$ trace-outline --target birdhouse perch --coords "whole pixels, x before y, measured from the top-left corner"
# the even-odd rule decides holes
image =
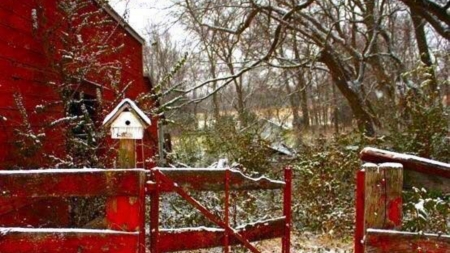
[[[111,134],[111,138],[116,139],[143,139],[144,129],[151,125],[151,121],[139,107],[131,100],[127,98],[121,101],[115,108],[111,113],[106,116],[103,122],[103,125],[110,126]]]

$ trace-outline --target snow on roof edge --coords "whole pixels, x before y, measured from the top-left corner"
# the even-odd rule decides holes
[[[108,14],[122,27],[133,37],[142,45],[145,45],[145,40],[128,22],[112,7],[109,3],[103,4],[99,1],[98,0],[94,0],[102,9],[106,11],[107,15]]]
[[[119,111],[125,104],[129,104],[131,107],[138,115],[143,121],[149,125],[151,125],[151,120],[145,114],[135,103],[135,102],[128,98],[124,98],[112,111],[112,112],[107,115],[104,120],[102,124],[104,125],[108,123],[114,118]]]

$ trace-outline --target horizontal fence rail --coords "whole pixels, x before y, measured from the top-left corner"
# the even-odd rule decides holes
[[[179,185],[185,189],[191,189],[197,191],[224,191],[225,187],[224,180],[227,169],[194,168],[154,168],[168,177]],[[238,170],[228,169],[230,176],[230,190],[258,190],[279,189],[283,189],[285,185],[285,182],[276,180],[272,180],[265,177],[255,178],[248,177]],[[173,191],[173,185],[163,183],[160,187],[160,191]]]
[[[450,235],[443,235],[423,233],[415,233],[398,231],[375,229],[368,229],[366,235],[365,242],[366,240],[366,251],[375,253],[382,252],[425,252],[446,253],[450,252]]]
[[[128,253],[137,252],[139,241],[139,233],[135,232],[124,232],[108,230],[69,229],[54,229],[10,228],[0,228],[0,252],[5,253],[37,253],[41,252],[50,253],[77,253],[81,252],[98,253],[105,253],[109,252],[120,253]]]
[[[403,165],[405,170],[412,170],[423,173],[428,174],[434,175],[447,178],[450,178],[450,164],[445,163],[437,161],[416,156],[399,153],[369,147],[363,149],[360,154],[360,156],[363,161],[377,163],[386,163],[388,162],[399,163]]]
[[[125,253],[145,253],[145,235],[144,226],[145,208],[144,204],[145,198],[145,191],[146,172],[142,169],[47,169],[38,170],[0,171],[0,212],[6,213],[20,207],[24,207],[35,201],[50,199],[73,197],[92,197],[96,196],[121,198],[133,207],[129,209],[123,209],[120,201],[112,202],[114,206],[106,206],[106,215],[105,219],[107,227],[119,228],[117,230],[105,229],[72,229],[50,228],[28,228],[0,227],[0,253],[7,253],[43,252],[48,253],[100,253],[104,252]],[[132,217],[138,223],[143,223],[132,227],[127,224],[125,219],[111,220],[108,214],[114,210],[118,217]],[[45,210],[38,210],[42,216],[52,211],[51,207]]]
[[[36,170],[0,171],[0,197],[5,198],[12,197],[16,198],[33,197],[72,197],[76,196],[81,197],[104,196],[139,196],[141,186],[145,180],[145,171],[141,169],[50,169],[48,170]]]
[[[193,250],[201,248],[206,248],[219,247],[224,245],[224,229],[216,228],[209,228],[202,227],[198,228],[172,229],[160,229],[160,235],[158,249],[161,252],[174,252],[184,250]],[[257,222],[244,226],[237,227],[235,230],[250,242],[251,242],[282,237],[284,234],[285,218],[281,218],[277,219]],[[234,245],[241,244],[241,242],[231,236],[229,241],[229,245]],[[175,241],[178,243],[173,243]]]

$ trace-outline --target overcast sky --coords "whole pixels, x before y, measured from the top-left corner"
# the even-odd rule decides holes
[[[169,11],[167,9],[171,4],[171,0],[110,0],[110,5],[122,16],[126,19],[131,26],[145,38],[147,37],[145,33],[145,29],[150,22],[156,24],[166,22],[172,19],[169,15]],[[172,29],[176,29],[176,27]]]

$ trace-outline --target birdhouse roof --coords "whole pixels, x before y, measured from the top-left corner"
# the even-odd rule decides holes
[[[103,125],[107,125],[112,123],[118,116],[120,113],[127,109],[128,109],[136,115],[145,123],[148,125],[151,125],[151,121],[150,119],[131,99],[125,98],[127,99],[122,100],[112,111],[112,112],[108,114],[105,118],[103,122]]]

